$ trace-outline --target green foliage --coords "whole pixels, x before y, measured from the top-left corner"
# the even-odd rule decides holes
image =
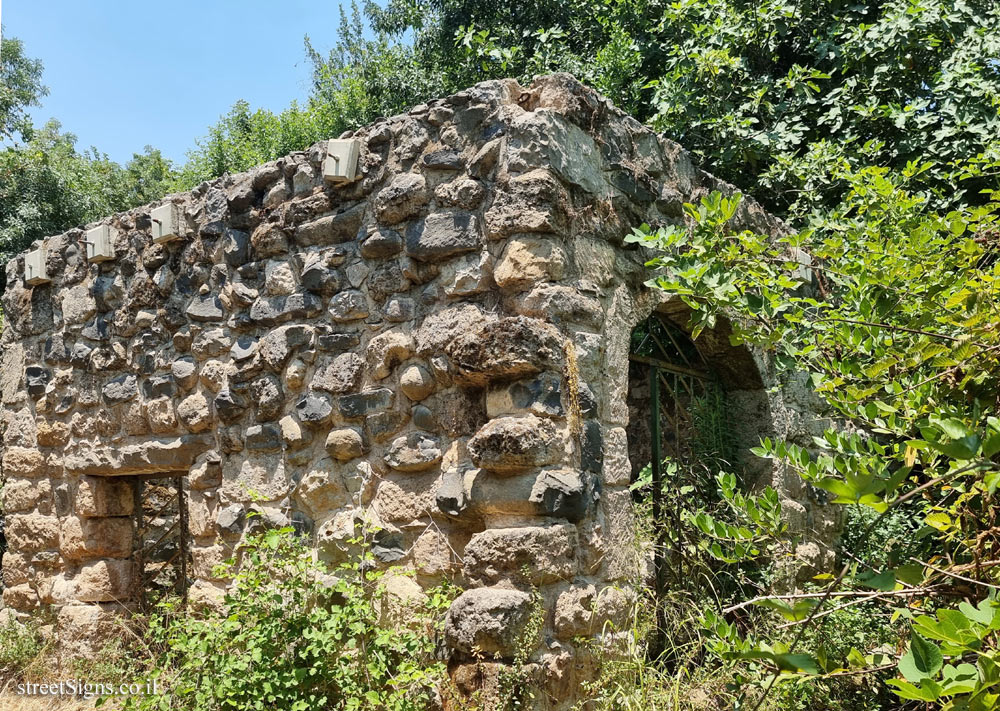
[[[42,653],[46,646],[39,630],[38,624],[34,620],[24,624],[8,618],[0,626],[0,681],[8,681],[22,678],[25,671]]]
[[[331,574],[313,558],[311,549],[289,529],[273,529],[249,538],[241,547],[239,567],[221,612],[180,614],[168,605],[150,623],[150,635],[163,651],[153,673],[169,692],[162,696],[131,699],[132,707],[147,711],[177,709],[204,711],[284,709],[298,711],[315,708],[353,710],[405,711],[423,708],[442,677],[443,666],[434,660],[435,630],[450,601],[448,594],[432,593],[427,609],[408,609],[404,617],[393,619],[381,572],[375,571],[368,560],[343,565]],[[235,560],[225,567],[232,574]]]
[[[278,115],[263,109],[252,110],[246,101],[238,101],[226,116],[210,128],[207,136],[196,141],[196,148],[188,153],[188,161],[180,171],[171,187],[177,190],[188,190],[206,180],[228,173],[237,173],[306,147],[337,132],[338,123],[314,106],[301,108],[295,103]]]
[[[23,43],[14,37],[0,37],[0,141],[18,138],[29,140],[32,133],[31,121],[27,114],[27,107],[39,105],[39,99],[47,94],[47,89],[42,83],[42,65],[40,61],[25,56]],[[4,34],[0,28],[0,35]]]
[[[94,149],[81,152],[77,149],[75,135],[61,132],[59,122],[52,121],[34,132],[30,141],[0,150],[0,260],[5,261],[28,246],[33,241],[161,197],[170,181],[171,166],[157,150],[147,147],[144,154],[138,154],[123,168]]]
[[[842,595],[891,600],[912,595],[908,588],[946,590],[959,581],[964,596],[986,593],[997,580],[996,569],[975,564],[995,556],[997,544],[992,534],[996,490],[1000,474],[992,460],[1000,450],[1000,419],[996,418],[999,339],[995,326],[995,295],[1000,284],[995,203],[942,213],[927,209],[926,202],[906,189],[927,167],[911,165],[900,177],[878,168],[843,174],[851,186],[844,202],[809,230],[777,239],[728,230],[740,198],[713,194],[686,208],[692,227],[637,231],[632,239],[657,248],[652,285],[680,295],[691,308],[693,333],[713,326],[722,314],[733,319],[735,338],[773,351],[782,366],[809,373],[815,389],[854,431],[832,430],[815,439],[813,450],[766,438],[756,452],[794,470],[808,483],[829,493],[834,503],[867,508],[879,514],[854,539],[861,548],[897,508],[924,522],[913,537],[931,547],[922,558],[887,556],[881,568],[852,554],[838,575],[827,574],[825,588],[801,600],[769,599],[758,601],[778,611],[798,631],[787,643],[758,634],[746,640],[723,618],[712,618],[724,657],[760,661],[770,674],[836,675],[852,667],[850,657],[883,667],[873,655],[802,656],[797,646],[828,601]],[[978,633],[975,624],[962,622],[973,606],[938,610],[936,627],[924,615],[918,633],[925,640],[940,639],[942,621],[955,626],[964,648],[955,655],[976,655],[988,668],[996,652],[995,637]],[[921,673],[919,691],[897,684],[900,695],[937,692],[931,684],[943,667],[931,646],[915,636],[900,668],[910,676]],[[972,705],[981,689],[965,691],[966,675],[948,676],[948,695]],[[812,260],[812,275],[801,267],[804,253]],[[993,683],[986,672],[977,677],[984,686]]]

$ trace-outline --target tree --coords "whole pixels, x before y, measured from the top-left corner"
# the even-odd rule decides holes
[[[31,122],[26,110],[30,106],[39,106],[39,99],[47,94],[48,90],[41,82],[43,66],[40,61],[25,56],[22,42],[15,38],[0,38],[0,141],[19,138],[26,141],[31,135]]]
[[[931,193],[942,207],[979,201],[991,175],[954,190],[959,161],[995,149],[1000,127],[1000,6],[985,0],[902,0],[861,2],[801,0],[690,0],[663,4],[641,0],[518,3],[515,8],[474,0],[391,0],[385,9],[367,7],[374,28],[396,37],[411,36],[416,64],[443,74],[442,84],[452,88],[490,77],[513,76],[525,79],[544,71],[567,70],[601,90],[620,106],[663,131],[700,157],[706,168],[757,197],[775,212],[800,216],[815,207],[836,205],[847,186],[834,174],[872,164],[901,170],[911,161],[933,161],[913,188]]]
[[[136,154],[124,168],[93,148],[84,152],[77,151],[75,135],[61,132],[61,125],[53,119],[34,132],[30,141],[0,150],[0,259],[6,261],[33,241],[158,198],[163,195],[172,178],[171,165],[155,150],[147,146],[145,154]]]

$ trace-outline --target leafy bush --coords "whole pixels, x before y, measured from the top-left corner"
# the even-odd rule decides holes
[[[248,709],[294,711],[309,709],[410,711],[423,708],[433,696],[444,666],[433,658],[440,613],[450,603],[442,590],[433,591],[425,606],[406,610],[405,626],[390,614],[392,602],[384,586],[385,578],[365,560],[341,566],[331,575],[322,564],[314,562],[311,549],[288,528],[256,534],[241,546],[238,571],[220,612],[182,613],[168,604],[150,623],[150,636],[162,651],[154,673],[166,695],[130,699],[131,707],[141,710],[244,711]],[[226,571],[237,570],[231,560]]]
[[[845,550],[840,569],[820,576],[820,588],[788,596],[770,595],[711,612],[706,621],[717,640],[711,647],[724,661],[747,668],[744,695],[757,696],[757,709],[776,686],[896,670],[904,677],[892,683],[900,698],[939,703],[943,708],[993,709],[998,688],[995,605],[986,595],[997,588],[996,488],[1000,485],[997,355],[1000,350],[995,322],[995,296],[1000,277],[996,256],[999,203],[942,213],[927,209],[927,199],[907,190],[927,168],[913,164],[899,176],[880,168],[842,174],[851,186],[845,201],[812,229],[775,240],[747,232],[733,234],[728,227],[740,200],[715,193],[686,208],[691,226],[637,231],[634,239],[660,250],[650,265],[658,270],[650,284],[677,294],[691,307],[693,333],[713,327],[720,314],[733,319],[735,337],[773,352],[780,366],[809,373],[814,387],[852,430],[829,430],[814,440],[812,449],[766,438],[754,452],[796,472],[808,483],[829,493],[833,503],[875,512],[854,517],[866,524],[849,538],[855,550]],[[895,617],[909,615],[908,606],[938,607],[934,614],[916,616],[906,651],[876,647],[893,622],[876,622],[862,649],[818,632],[852,606],[876,602],[889,608],[882,617],[907,600]],[[784,620],[776,631],[744,624],[734,614],[752,603],[776,611]],[[804,284],[797,251],[811,255],[815,283]],[[875,539],[894,530],[905,540]]]
[[[36,621],[21,623],[8,618],[0,626],[0,681],[22,678],[25,672],[42,653],[46,646]]]

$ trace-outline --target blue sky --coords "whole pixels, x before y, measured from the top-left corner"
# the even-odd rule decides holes
[[[311,69],[304,53],[303,37],[308,34],[317,50],[325,51],[334,44],[339,23],[339,3],[335,0],[280,0],[276,2],[220,0],[119,0],[5,0],[1,8],[4,33],[24,40],[27,55],[44,61],[44,82],[51,92],[32,113],[38,124],[53,116],[62,122],[64,130],[78,135],[78,148],[95,147],[122,163],[148,144],[161,149],[169,159],[182,163],[187,150],[237,99],[246,99],[252,106],[278,110],[307,95]]]

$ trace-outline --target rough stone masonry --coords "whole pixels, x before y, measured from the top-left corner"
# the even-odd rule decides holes
[[[628,611],[628,588],[640,578],[642,561],[632,543],[629,449],[627,440],[629,336],[634,325],[667,300],[644,287],[646,254],[622,240],[639,223],[679,223],[682,203],[727,186],[693,167],[689,156],[566,75],[553,75],[522,89],[515,81],[490,81],[359,130],[358,179],[326,185],[320,170],[325,144],[165,199],[181,210],[183,233],[176,242],[153,244],[149,205],[103,220],[115,229],[114,260],[89,264],[79,228],[43,240],[49,284],[25,286],[23,255],[8,263],[2,342],[3,503],[9,549],[3,559],[3,603],[20,612],[53,605],[65,638],[85,647],[137,595],[132,554],[135,479],[142,475],[184,473],[193,561],[191,599],[211,600],[225,588],[212,569],[228,557],[253,520],[296,527],[312,536],[321,558],[341,561],[360,527],[378,530],[371,548],[382,563],[416,571],[394,583],[405,596],[448,577],[465,588],[446,616],[451,674],[460,688],[471,688],[483,674],[474,657],[509,661],[538,596],[545,627],[531,658],[545,707],[568,708],[592,670],[580,638],[601,634],[605,622]],[[768,387],[767,365],[762,360],[756,383],[744,387],[754,435],[813,427]],[[835,530],[800,491],[785,494],[802,529]],[[782,226],[747,200],[737,218],[741,225],[776,234]]]

